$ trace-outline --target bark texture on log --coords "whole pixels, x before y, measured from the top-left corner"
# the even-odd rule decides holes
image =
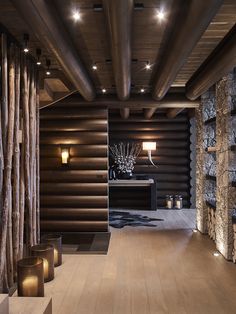
[[[0,293],[6,292],[13,286],[16,279],[16,269],[17,261],[24,256],[25,248],[30,246],[39,242],[39,190],[38,186],[39,182],[39,161],[38,150],[39,135],[38,126],[39,106],[37,82],[37,71],[32,61],[28,57],[22,55],[19,48],[14,44],[7,41],[7,35],[1,34],[1,66],[2,70],[0,76],[2,90],[0,102],[0,216]],[[20,136],[22,129],[24,133]]]

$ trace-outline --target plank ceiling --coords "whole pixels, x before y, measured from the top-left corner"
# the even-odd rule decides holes
[[[94,11],[94,5],[102,5],[102,1],[96,0],[76,0],[72,1],[64,0],[49,0],[54,2],[55,12],[63,21],[96,87],[98,95],[101,91],[101,88],[106,88],[109,93],[115,93],[114,77],[112,72],[111,55],[109,40],[104,11]],[[168,21],[169,11],[165,21],[161,23],[156,19],[156,11],[161,5],[161,1],[157,0],[143,0],[144,9],[138,10],[134,10],[132,28],[132,93],[138,93],[142,86],[147,92],[150,90],[152,81],[152,70],[147,71],[144,64],[149,61],[154,69],[159,60],[159,56],[165,40]],[[183,86],[235,23],[236,9],[236,0],[226,0],[196,46],[174,82],[173,86]],[[56,60],[44,43],[38,41],[36,35],[32,33],[31,29],[19,15],[12,4],[10,0],[0,0],[0,22],[16,37],[19,42],[22,42],[23,33],[30,33],[30,47],[33,54],[38,47],[42,49],[43,53],[43,62],[47,58],[51,59],[52,69],[61,69]],[[75,8],[79,9],[81,13],[81,20],[76,23],[71,18],[72,12]],[[92,63],[96,63],[98,67],[98,71],[92,71]],[[142,2],[137,0],[136,4]]]

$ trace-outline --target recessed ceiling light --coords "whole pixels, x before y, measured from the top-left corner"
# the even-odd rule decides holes
[[[46,73],[47,76],[51,75],[50,69],[51,63],[52,62],[48,59],[46,59],[46,64],[47,68]]]
[[[77,21],[81,19],[81,15],[79,11],[74,11],[72,16],[75,22],[76,21]]]
[[[24,34],[23,37],[24,44],[23,45],[23,51],[26,53],[30,52],[29,51],[29,34]]]
[[[163,9],[159,9],[161,10],[158,10],[156,15],[159,20],[161,21],[165,19],[165,15],[166,15]]]
[[[216,251],[217,252],[215,252],[212,254],[216,257],[220,256],[220,253]]]
[[[145,91],[144,87],[143,89],[142,87],[140,90],[141,93],[144,93]]]
[[[41,65],[41,59],[40,61],[41,53],[41,49],[39,48],[36,49],[37,61],[36,63],[38,66]]]
[[[95,72],[97,69],[97,65],[95,64],[93,64],[92,68]]]
[[[102,93],[106,93],[106,89],[104,87],[102,90]]]
[[[151,66],[149,62],[147,62],[145,66],[146,71],[147,70],[150,70],[151,68]]]

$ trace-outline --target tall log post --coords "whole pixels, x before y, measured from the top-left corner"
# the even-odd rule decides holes
[[[27,65],[26,60],[24,60],[23,79],[23,113],[24,127],[23,131],[24,141],[24,168],[25,190],[25,200],[26,218],[26,222],[27,230],[26,235],[27,247],[33,245],[32,228],[32,206],[30,189],[31,185],[30,180],[30,164],[29,131],[29,82],[27,70]]]
[[[40,154],[39,148],[40,150],[39,133],[39,128],[40,118],[39,111],[40,107],[39,96],[39,83],[38,76],[37,74],[36,81],[36,209],[37,229],[37,243],[41,242],[40,241],[40,157],[39,152]]]
[[[35,187],[35,148],[36,141],[35,140],[35,111],[36,107],[35,86],[35,75],[34,71],[31,66],[30,71],[31,69],[30,78],[29,100],[29,165],[30,185],[29,189],[30,197],[30,212],[31,210],[30,216],[32,217],[30,222],[28,222],[32,224],[31,234],[32,240],[33,245],[36,244],[36,210],[34,193]]]
[[[6,252],[6,245],[7,233],[10,234],[10,227],[8,230],[9,220],[9,214],[11,218],[11,210],[10,205],[11,199],[10,195],[11,191],[11,181],[12,167],[13,145],[14,126],[15,106],[15,78],[13,58],[13,46],[11,46],[10,51],[10,58],[9,83],[9,111],[8,122],[7,137],[7,141],[5,159],[4,179],[3,184],[3,204],[1,226],[0,251],[0,281],[3,278],[4,264]],[[12,246],[10,239],[10,246]],[[10,259],[10,263],[12,262]]]
[[[19,232],[20,210],[20,153],[19,140],[20,106],[20,58],[19,51],[17,51],[16,54],[15,80],[15,115],[14,138],[14,144],[13,167],[13,200],[12,205],[13,211],[12,215],[13,221],[13,251],[14,271],[14,275],[16,275],[16,266],[19,254],[19,239],[20,241]]]
[[[3,145],[5,151],[6,149],[7,135],[8,115],[8,68],[7,49],[7,38],[6,34],[2,33],[1,36],[1,45],[2,65],[2,111],[2,131]]]

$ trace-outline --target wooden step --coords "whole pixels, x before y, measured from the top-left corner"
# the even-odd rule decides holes
[[[48,297],[10,297],[9,300],[9,314],[52,314],[52,299]]]
[[[7,294],[0,294],[0,314],[8,314],[9,312],[9,298]]]

